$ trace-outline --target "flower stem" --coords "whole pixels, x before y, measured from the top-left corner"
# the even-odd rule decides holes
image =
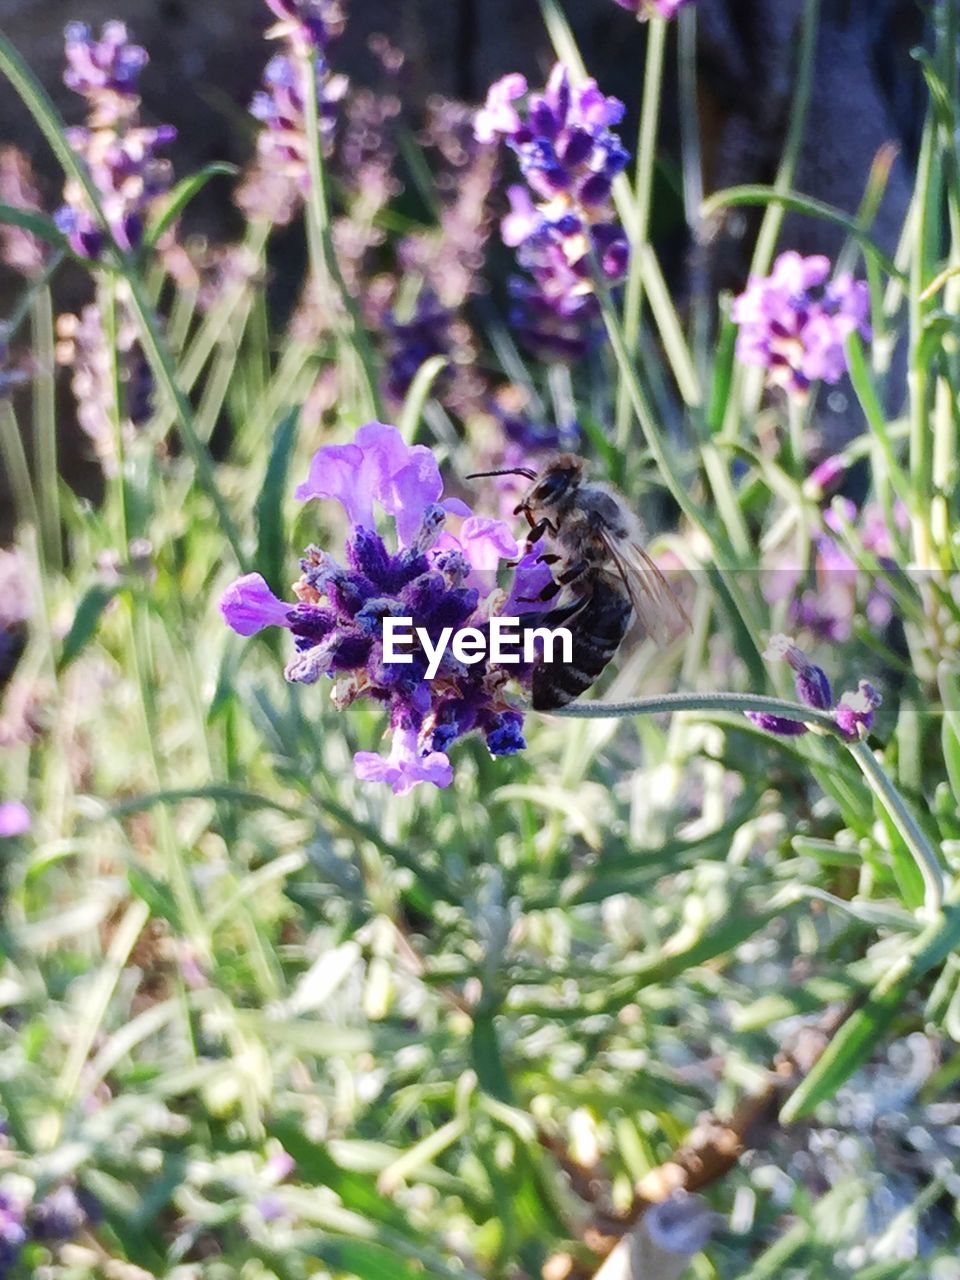
[[[924,882],[924,911],[932,919],[941,910],[945,896],[946,882],[939,858],[897,789],[865,741],[859,739],[846,744],[875,794],[889,814],[916,863]]]
[[[310,50],[302,54],[306,73],[305,107],[308,161],[310,183],[306,214],[309,245],[313,273],[318,286],[330,285],[340,296],[348,321],[349,343],[359,360],[365,415],[379,420],[382,415],[377,387],[376,367],[370,339],[362,320],[357,302],[351,293],[342,274],[332,237],[328,200],[326,169],[319,123],[317,65]]]
[[[676,693],[618,703],[580,703],[558,709],[554,714],[575,718],[624,718],[662,713],[701,711],[716,711],[766,713],[801,722],[827,732],[845,745],[863,773],[869,785],[888,813],[917,865],[925,885],[924,914],[931,919],[941,911],[945,895],[945,880],[938,856],[895,786],[866,742],[861,739],[851,740],[843,734],[830,713],[785,700],[765,696],[724,692]]]
[[[643,96],[639,129],[634,184],[634,214],[627,227],[630,245],[630,255],[623,310],[623,329],[628,351],[636,351],[640,329],[640,317],[643,300],[643,279],[641,249],[648,236],[666,37],[666,22],[660,18],[652,18],[648,27]],[[616,424],[616,440],[621,448],[628,444],[632,419],[630,397],[621,373],[617,391]]]

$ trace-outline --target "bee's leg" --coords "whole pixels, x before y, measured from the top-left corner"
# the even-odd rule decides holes
[[[520,600],[525,602],[536,601],[548,601],[556,597],[564,586],[574,581],[590,568],[589,562],[581,561],[569,568],[545,586],[538,596]]]
[[[524,547],[521,559],[530,554],[536,544],[547,531],[551,534],[556,534],[556,529],[552,522],[549,518],[544,518],[533,524],[530,514],[526,512],[527,517],[531,524]],[[516,567],[520,560],[510,562],[510,567]]]
[[[551,565],[558,562],[563,558],[557,553],[543,553],[537,557],[537,563]]]

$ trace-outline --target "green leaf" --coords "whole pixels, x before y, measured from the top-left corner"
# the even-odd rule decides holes
[[[284,587],[284,566],[287,556],[288,547],[283,516],[283,505],[288,483],[290,458],[296,442],[299,422],[299,409],[293,409],[283,419],[275,430],[263,485],[256,506],[256,519],[258,534],[256,561],[257,567],[273,590],[280,595]]]
[[[51,219],[40,213],[18,208],[0,203],[0,224],[13,225],[29,232],[61,252],[69,252],[69,247],[66,238],[59,230]]]
[[[904,950],[901,956],[872,990],[863,1006],[851,1015],[836,1034],[827,1049],[806,1078],[788,1099],[780,1114],[782,1123],[790,1123],[811,1114],[820,1103],[834,1097],[837,1091],[862,1064],[867,1061],[886,1033],[900,1009],[926,974],[941,965],[960,944],[960,907],[953,905]]]
[[[236,176],[239,171],[238,166],[224,162],[215,162],[207,165],[198,172],[183,179],[173,188],[158,215],[148,228],[145,235],[143,245],[145,251],[151,250],[163,235],[176,221],[187,206],[206,185],[215,176]]]
[[[419,368],[407,393],[397,423],[404,440],[411,444],[415,439],[425,406],[437,379],[449,363],[448,358],[442,355],[434,355],[426,360]]]
[[[328,1239],[314,1241],[310,1249],[312,1255],[338,1271],[343,1271],[360,1280],[424,1280],[424,1269],[417,1263],[405,1261],[387,1248],[365,1241]]]
[[[942,746],[947,773],[955,803],[960,807],[960,670],[946,662],[938,664],[937,677],[939,691],[943,706],[942,739]]]
[[[118,593],[119,587],[97,584],[90,588],[82,598],[77,608],[70,629],[65,638],[57,664],[58,674],[62,673],[79,655],[96,634],[100,619],[104,611]]]

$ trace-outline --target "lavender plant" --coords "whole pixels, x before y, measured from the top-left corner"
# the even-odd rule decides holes
[[[556,64],[542,93],[508,72],[478,104],[432,101],[424,122],[407,99],[403,52],[375,38],[376,85],[345,78],[343,28],[367,17],[331,0],[265,0],[265,80],[253,94],[251,160],[230,192],[219,168],[171,184],[177,141],[139,100],[146,54],[122,22],[67,29],[66,84],[84,100],[85,124],[71,130],[4,35],[0,63],[64,168],[63,207],[50,210],[20,155],[0,149],[0,254],[22,290],[3,299],[0,442],[15,524],[0,563],[0,1278],[135,1276],[487,1280],[700,1277],[949,1280],[957,1275],[960,788],[960,592],[957,588],[956,140],[958,15],[938,2],[916,87],[929,101],[913,201],[895,256],[874,242],[872,187],[859,210],[825,209],[794,188],[818,40],[818,4],[803,5],[791,124],[774,184],[703,194],[694,41],[706,5],[617,2],[646,21],[643,101],[622,105],[589,76],[559,3],[540,5]],[[531,709],[531,665],[432,658],[441,635],[482,634],[496,619],[549,612],[564,564],[550,529],[528,557],[519,500],[530,479],[472,473],[543,465],[572,449],[645,520],[644,548],[689,618],[670,638],[636,627],[589,691],[558,715]],[[751,269],[728,296],[676,284],[666,242],[689,234],[696,265],[725,211],[753,204],[764,211]],[[193,241],[179,226],[189,200],[209,178],[247,221],[234,244]],[[798,252],[783,211],[830,220],[848,239],[831,257]],[[63,441],[89,452],[106,472],[102,496],[81,496],[57,462]],[[403,615],[422,629],[408,664],[386,662],[383,622]],[[824,397],[849,396],[857,433],[841,442],[820,439]],[[55,321],[63,267],[90,274],[90,294]],[[501,281],[490,233],[497,220],[516,273]],[[679,173],[684,225],[655,204]],[[671,111],[684,120],[678,156],[659,133]],[[635,161],[620,140],[633,106],[641,112]],[[306,262],[279,307],[270,283]],[[610,29],[632,27],[611,3]]]

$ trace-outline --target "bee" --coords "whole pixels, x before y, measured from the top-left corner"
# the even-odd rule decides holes
[[[661,640],[677,620],[689,625],[685,612],[660,571],[643,547],[644,532],[623,495],[611,486],[587,481],[585,459],[565,452],[552,457],[539,472],[524,467],[475,475],[517,474],[532,482],[513,513],[524,516],[529,527],[523,555],[530,555],[542,538],[547,548],[536,559],[551,567],[551,580],[536,599],[550,606],[529,620],[550,627],[568,625],[573,641],[571,663],[536,664],[532,674],[532,706],[541,711],[553,710],[572,702],[595,682],[614,655],[635,617],[652,636]]]

